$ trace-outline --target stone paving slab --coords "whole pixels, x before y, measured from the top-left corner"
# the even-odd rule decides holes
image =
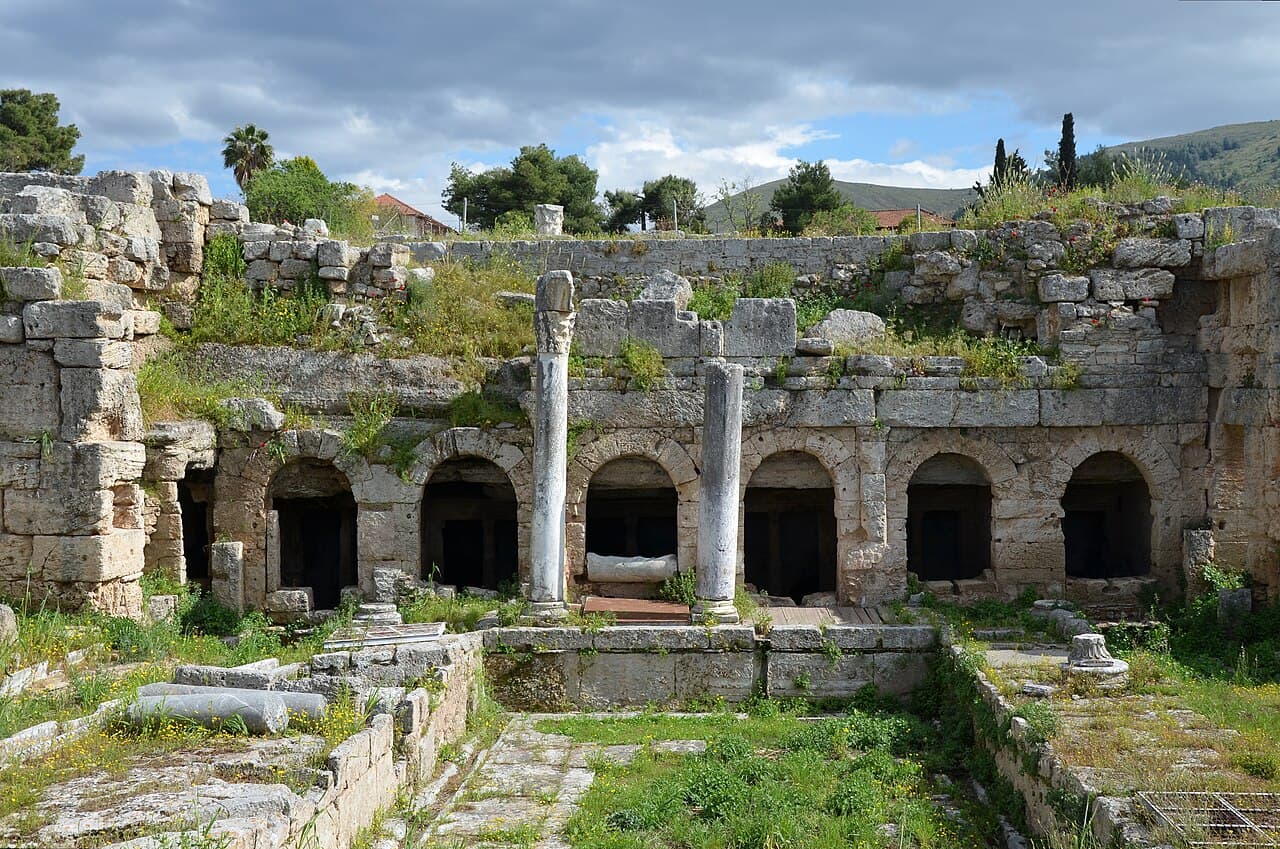
[[[499,848],[531,845],[537,849],[568,849],[561,832],[596,778],[590,765],[602,757],[622,763],[630,762],[643,747],[639,745],[608,745],[574,742],[568,737],[536,731],[536,723],[542,719],[563,718],[564,714],[527,714],[514,717],[488,752],[484,753],[420,843],[405,849],[460,845]],[[665,741],[652,744],[655,749],[682,753],[704,750],[704,741]],[[618,718],[622,713],[591,715],[597,718]]]

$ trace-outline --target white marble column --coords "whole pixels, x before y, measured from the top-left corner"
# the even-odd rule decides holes
[[[567,448],[568,358],[575,320],[572,303],[574,288],[572,276],[568,270],[547,272],[538,279],[535,298],[536,363],[533,384],[535,398],[533,494],[530,541],[531,570],[529,591],[530,611],[535,618],[552,619],[565,617],[565,515]]]
[[[734,603],[736,572],[742,421],[743,366],[737,364],[709,363],[707,367],[702,444],[696,583],[696,602],[693,610],[694,620],[710,618],[722,623],[738,622],[738,616]]]

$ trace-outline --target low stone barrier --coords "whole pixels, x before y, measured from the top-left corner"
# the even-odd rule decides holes
[[[908,694],[924,679],[928,660],[937,645],[937,630],[929,626],[877,625],[775,627],[767,636],[758,636],[750,626],[608,627],[593,631],[576,628],[507,628],[484,631],[485,663],[493,695],[507,707],[518,710],[600,709],[651,704],[674,704],[702,698],[721,698],[734,703],[758,694],[773,696],[848,697],[869,684],[892,696]]]

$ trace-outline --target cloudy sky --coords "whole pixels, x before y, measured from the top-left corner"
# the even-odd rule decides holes
[[[441,217],[440,196],[452,161],[475,167],[507,163],[521,145],[547,141],[559,154],[578,153],[600,172],[600,189],[634,187],[669,172],[693,177],[708,196],[721,180],[761,182],[783,176],[794,159],[825,159],[838,179],[913,186],[963,187],[987,172],[997,135],[1037,164],[1044,149],[1055,145],[1063,112],[1074,112],[1079,149],[1232,123],[1280,118],[1280,4],[1210,0],[1073,0],[1069,3],[823,2],[534,0],[367,0],[360,2],[237,0],[0,0],[0,86],[55,92],[63,102],[63,120],[78,124],[88,173],[107,168],[198,170],[209,176],[215,193],[234,197],[237,188],[220,161],[221,139],[234,125],[253,122],[269,130],[278,155],[310,154],[329,175],[389,191]]]

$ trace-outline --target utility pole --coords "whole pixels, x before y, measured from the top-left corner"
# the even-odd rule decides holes
[[[464,196],[464,203],[461,221],[461,233],[465,234],[466,232],[467,212],[468,198]]]
[[[678,206],[677,201],[673,199],[672,205],[673,207],[673,231],[679,231],[678,218]]]
[[[922,231],[922,213],[921,206],[918,202],[917,207],[917,232]]]

